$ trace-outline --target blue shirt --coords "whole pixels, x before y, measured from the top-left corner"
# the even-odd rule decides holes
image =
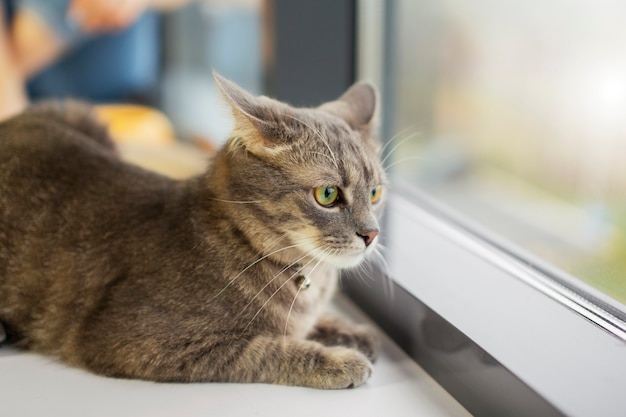
[[[63,39],[70,45],[70,51],[59,60],[28,81],[27,89],[32,99],[48,97],[74,97],[99,102],[125,101],[132,97],[143,95],[157,83],[160,55],[158,16],[151,12],[144,13],[135,23],[124,31],[94,36],[89,36],[80,32],[79,28],[67,15],[66,11],[70,0],[14,0],[15,12],[26,8],[38,15]]]

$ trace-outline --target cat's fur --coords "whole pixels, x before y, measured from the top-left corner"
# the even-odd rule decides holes
[[[378,231],[376,216],[381,204],[370,204],[369,190],[385,181],[370,130],[375,106],[375,91],[367,84],[356,84],[339,99],[314,109],[297,109],[265,97],[253,97],[229,81],[216,75],[216,81],[232,106],[236,121],[233,136],[213,161],[205,175],[185,181],[175,181],[121,161],[104,128],[93,121],[84,107],[70,103],[35,108],[0,125],[0,318],[10,342],[103,375],[162,381],[211,381],[260,382],[328,388],[358,386],[368,378],[376,351],[376,337],[367,327],[351,325],[321,314],[335,287],[337,267],[357,265],[376,243],[367,248],[362,235]],[[316,203],[312,190],[323,185],[339,185],[342,198],[334,208],[325,208]],[[309,289],[300,289],[297,277],[300,265],[313,282]]]

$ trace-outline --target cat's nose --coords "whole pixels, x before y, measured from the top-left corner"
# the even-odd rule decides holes
[[[374,240],[379,233],[379,231],[375,230],[357,234],[364,240],[366,247],[370,245]]]

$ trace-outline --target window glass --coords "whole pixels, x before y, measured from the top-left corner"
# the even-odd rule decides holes
[[[392,100],[391,130],[398,133],[386,149],[390,150],[389,164],[397,176],[415,184],[453,208],[597,288],[622,304],[626,304],[626,23],[626,2],[603,0],[398,0],[387,29],[394,42],[394,58],[391,66]]]

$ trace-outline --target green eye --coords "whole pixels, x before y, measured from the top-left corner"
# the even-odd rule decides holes
[[[321,206],[325,207],[329,207],[333,206],[336,202],[339,196],[339,191],[338,187],[334,186],[322,186],[314,189],[314,196],[316,200]]]
[[[375,186],[370,192],[370,199],[371,203],[375,203],[379,201],[381,197],[382,193],[382,186]]]

